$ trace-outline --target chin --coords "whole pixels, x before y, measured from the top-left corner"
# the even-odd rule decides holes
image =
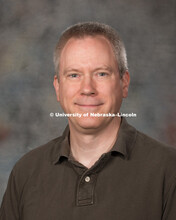
[[[82,130],[84,130],[84,133],[86,130],[86,134],[87,133],[91,132],[92,134],[92,131],[102,129],[100,128],[105,127],[108,121],[109,120],[105,120],[105,118],[93,118],[87,117],[89,118],[82,118],[75,120],[77,121],[72,122],[72,124],[76,125],[76,127]]]
[[[86,128],[88,129],[89,127],[91,129],[92,128],[96,128],[100,125],[98,124],[102,124],[100,123],[100,119],[96,118],[92,118],[88,117],[89,118],[81,118],[78,122],[78,124],[81,126],[79,127]]]

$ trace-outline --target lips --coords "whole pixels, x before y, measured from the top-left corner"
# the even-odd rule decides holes
[[[95,104],[96,103],[76,103],[74,104],[82,107],[96,107],[102,105],[103,105],[103,103],[99,103]]]
[[[93,97],[81,97],[74,100],[74,102],[75,107],[76,107],[81,110],[86,111],[97,111],[99,108],[100,107],[104,104],[103,100]]]

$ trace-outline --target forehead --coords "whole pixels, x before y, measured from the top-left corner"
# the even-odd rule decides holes
[[[114,61],[115,55],[111,44],[108,39],[103,36],[99,35],[95,35],[97,36],[86,36],[79,38],[77,38],[73,37],[68,40],[61,52],[60,57],[60,64],[67,60],[74,62],[75,59],[84,60],[92,60],[92,62],[95,62],[99,60],[104,60],[113,59]]]

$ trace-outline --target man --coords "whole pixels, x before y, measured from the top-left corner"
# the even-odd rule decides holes
[[[122,99],[127,97],[130,79],[128,69],[125,49],[123,44],[115,30],[106,25],[94,22],[77,24],[67,29],[62,35],[56,47],[54,58],[56,72],[54,83],[57,98],[66,114],[72,114],[79,113],[83,117],[68,117],[69,125],[61,137],[55,139],[45,145],[34,150],[23,157],[15,166],[10,176],[6,192],[2,204],[0,215],[1,220],[41,220],[69,219],[114,220],[118,219],[123,220],[176,220],[176,151],[163,145],[141,133],[127,123],[125,119],[117,116],[120,111]],[[104,115],[113,115],[113,117],[103,117]],[[91,115],[98,115],[102,117],[95,117]]]

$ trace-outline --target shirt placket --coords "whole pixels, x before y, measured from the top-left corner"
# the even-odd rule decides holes
[[[69,160],[71,163],[74,169],[78,175],[78,180],[76,192],[76,205],[79,206],[93,205],[95,202],[95,187],[98,173],[100,172],[106,163],[109,159],[109,155],[111,154],[105,154],[93,165],[94,166],[89,169],[84,166],[76,161],[72,160]]]
[[[97,174],[95,173],[91,173],[88,171],[87,171],[83,173],[78,182],[77,188],[76,205],[79,206],[91,205],[94,204],[94,198],[95,194],[94,192],[96,181]]]

